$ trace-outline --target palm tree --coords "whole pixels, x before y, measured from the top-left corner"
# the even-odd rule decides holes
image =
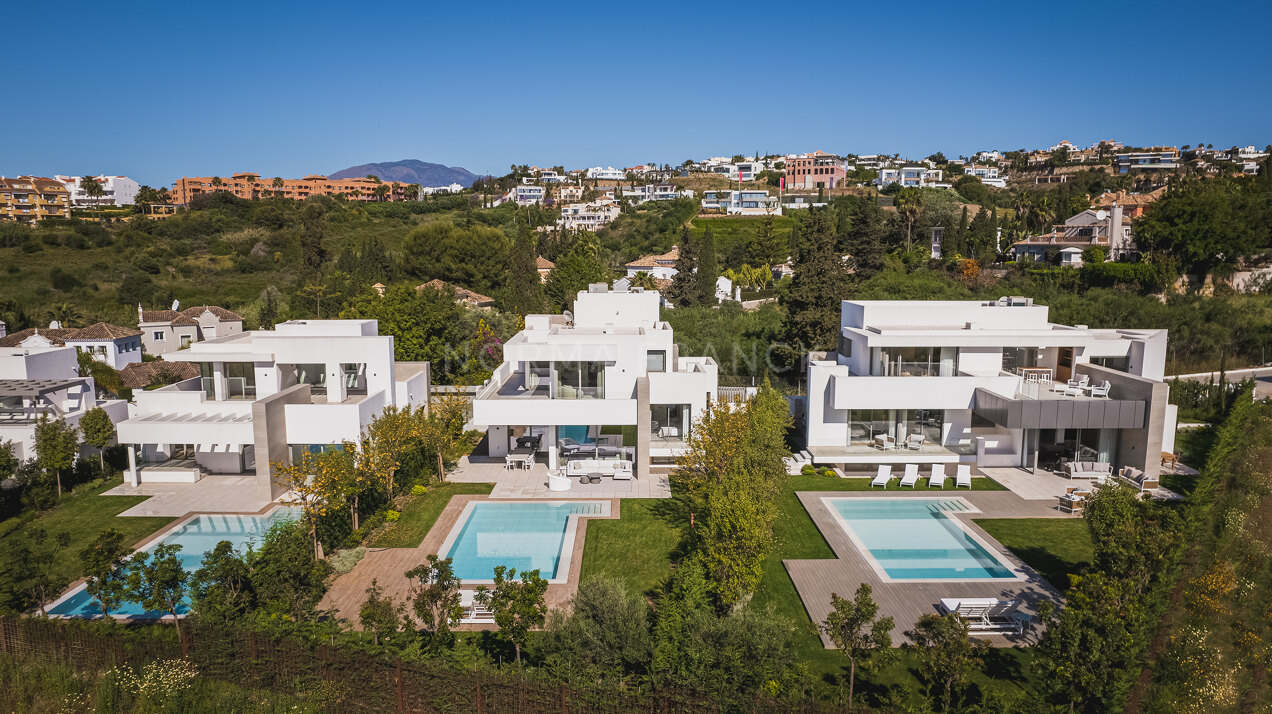
[[[80,186],[83,191],[93,201],[93,205],[97,210],[98,220],[101,220],[100,207],[98,199],[104,194],[103,188],[99,181],[93,176],[83,176],[80,180]]]
[[[916,190],[910,190],[904,189],[896,195],[894,203],[898,212],[907,219],[907,235],[906,240],[908,250],[912,244],[912,228],[921,209],[922,201],[922,195]]]
[[[284,180],[280,177],[275,176],[271,183],[274,189],[274,193],[275,197],[279,197],[284,193],[279,189],[282,189],[285,184]]]
[[[381,184],[376,185],[372,192],[372,194],[378,202],[383,202],[385,198],[390,192],[390,188],[386,185],[381,183]]]
[[[214,187],[222,187],[223,183],[222,179],[218,176],[214,176],[212,179],[211,184]]]
[[[652,290],[657,288],[656,280],[652,274],[646,271],[638,271],[635,275],[629,278],[629,282],[632,287],[639,287]]]
[[[156,190],[157,196],[157,200],[161,203],[167,204],[171,202],[171,195],[170,190],[166,187],[162,187]]]
[[[49,313],[50,321],[55,321],[59,323],[60,327],[65,328],[69,327],[74,323],[80,322],[84,314],[74,304],[67,302],[61,302],[52,306]]]

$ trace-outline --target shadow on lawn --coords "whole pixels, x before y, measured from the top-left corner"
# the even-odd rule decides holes
[[[1084,569],[1090,563],[1080,563],[1072,564],[1044,548],[1036,547],[1012,547],[1011,551],[1056,588],[1062,592],[1067,591],[1070,585],[1070,573],[1077,573]]]

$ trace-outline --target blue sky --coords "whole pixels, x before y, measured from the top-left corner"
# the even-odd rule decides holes
[[[12,3],[0,24],[10,78],[0,130],[0,174],[123,173],[151,185],[169,184],[183,175],[225,175],[242,170],[285,176],[332,172],[359,163],[414,158],[500,174],[511,164],[622,165],[735,153],[812,151],[961,155],[980,149],[1048,146],[1063,138],[1084,146],[1105,137],[1137,144],[1266,144],[1272,142],[1272,56],[1266,42],[1272,3],[1031,3],[742,3],[451,3],[315,2]]]

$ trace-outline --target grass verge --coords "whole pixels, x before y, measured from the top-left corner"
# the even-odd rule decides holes
[[[588,521],[581,573],[581,582],[596,577],[611,577],[624,581],[629,592],[635,595],[649,595],[669,573],[672,553],[682,538],[680,528],[657,513],[657,501],[652,499],[628,499],[621,502],[620,518],[615,520],[592,519]]]
[[[70,534],[70,546],[57,550],[52,571],[54,577],[68,583],[82,576],[78,554],[104,530],[114,528],[123,533],[125,542],[131,546],[177,519],[169,517],[116,517],[122,512],[146,500],[150,496],[103,496],[103,492],[121,484],[122,477],[104,483],[86,492],[66,499],[57,506],[32,518],[13,518],[0,525],[0,551],[7,551],[24,533],[36,528],[43,528],[51,537],[64,531]]]
[[[1085,520],[1077,519],[976,519],[976,523],[1001,544],[1017,556],[1059,590],[1066,591],[1070,585],[1070,576],[1081,572],[1089,566],[1093,557],[1092,544]]]
[[[493,484],[479,483],[445,483],[429,486],[427,493],[412,500],[401,510],[399,520],[377,536],[371,544],[372,547],[412,548],[418,547],[453,496],[465,494],[488,495],[493,488]]]

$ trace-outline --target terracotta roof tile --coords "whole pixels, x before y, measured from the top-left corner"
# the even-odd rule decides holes
[[[93,341],[112,340],[130,337],[136,337],[142,334],[140,330],[103,322],[99,322],[87,327],[74,330],[74,334],[64,337],[68,341]]]
[[[536,256],[536,268],[541,270],[544,269],[551,269],[555,267],[555,263],[541,256]]]
[[[64,346],[67,336],[76,332],[74,328],[29,328],[9,334],[0,340],[0,347],[18,347],[25,341],[33,336],[38,335],[47,339],[55,346]]]
[[[181,311],[182,314],[188,317],[196,319],[206,312],[210,312],[221,321],[243,321],[243,316],[221,307],[204,305],[204,306],[191,307]]]
[[[679,259],[679,247],[675,246],[670,252],[660,255],[653,255],[643,256],[632,262],[624,266],[637,268],[644,267],[659,267],[673,264]]]
[[[478,306],[493,304],[495,302],[493,298],[475,292],[446,282],[439,279],[435,279],[415,287],[419,291],[427,287],[443,292],[449,289],[453,289],[457,299],[471,305]]]
[[[156,382],[162,372],[166,372],[175,377],[180,381],[199,376],[199,368],[196,364],[184,362],[167,362],[159,360],[149,362],[133,363],[128,365],[120,372],[121,384],[125,387],[136,389],[144,388]]]

